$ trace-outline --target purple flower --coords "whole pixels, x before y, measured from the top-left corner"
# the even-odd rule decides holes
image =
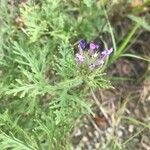
[[[88,43],[85,41],[87,40],[81,39],[79,43],[79,47],[84,50],[87,46]]]
[[[107,56],[108,56],[112,53],[113,49],[113,48],[109,49],[105,49],[105,50],[101,52],[99,59],[96,65],[99,66],[99,65],[103,65],[104,62]]]
[[[90,49],[93,50],[100,48],[98,47],[100,46],[94,43],[90,43]]]
[[[97,67],[103,65],[107,57],[108,56],[112,53],[113,49],[112,48],[110,49],[105,49],[103,50],[103,45],[101,46],[102,45],[96,42],[87,43],[86,40],[82,39],[81,39],[78,46],[79,50],[77,54],[76,52],[76,60],[78,64],[81,64],[86,62],[87,64],[89,61],[89,69],[92,70]],[[88,49],[88,51],[84,51],[84,49]],[[100,52],[100,47],[101,49],[102,50],[104,51]],[[84,60],[87,59],[87,61]]]
[[[105,56],[107,56],[111,54],[113,50],[113,48],[109,49],[105,49],[104,52],[103,50],[101,54]]]
[[[91,54],[95,53],[98,48],[99,48],[99,45],[91,42],[89,46],[89,53]]]
[[[83,63],[83,62],[85,58],[83,54],[83,50],[87,47],[87,43],[86,40],[82,39],[81,39],[78,46],[79,50],[79,51],[76,55],[76,60],[79,64]]]
[[[76,61],[81,64],[81,62],[82,64],[85,58],[82,54],[78,53],[76,55]]]

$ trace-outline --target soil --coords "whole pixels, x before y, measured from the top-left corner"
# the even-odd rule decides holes
[[[114,144],[113,141],[108,138],[114,138],[118,147],[123,147],[127,150],[150,150],[150,124],[149,126],[150,118],[150,81],[149,77],[150,73],[150,64],[144,61],[131,58],[121,58],[114,64],[108,69],[108,75],[115,77],[125,77],[128,79],[124,80],[114,79],[112,83],[115,89],[102,90],[98,90],[95,94],[100,104],[96,103],[93,106],[94,116],[83,116],[82,121],[79,122],[73,132],[72,138],[72,142],[75,150],[105,150],[110,148],[105,147],[108,143],[109,147]],[[135,43],[135,44],[130,47],[129,52],[133,53],[146,55],[148,58],[150,55],[149,45],[150,41],[150,36],[149,32],[143,31],[138,38]],[[105,116],[99,105],[105,110]],[[124,146],[119,144],[125,142]],[[113,148],[112,146],[110,150]]]

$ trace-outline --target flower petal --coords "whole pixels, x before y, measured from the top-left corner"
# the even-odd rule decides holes
[[[83,63],[83,62],[85,58],[82,54],[77,53],[76,56],[76,61],[79,63]]]
[[[80,48],[84,50],[85,49],[87,45],[87,41],[83,39],[81,39],[79,43]]]
[[[113,50],[113,48],[109,49],[105,49],[104,52],[103,50],[101,54],[107,56],[111,54]]]

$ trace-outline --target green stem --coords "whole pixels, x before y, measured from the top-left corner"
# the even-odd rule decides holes
[[[139,25],[137,24],[135,24],[132,29],[129,33],[125,39],[116,52],[116,54],[115,52],[112,58],[111,58],[108,64],[110,65],[111,64],[115,62],[125,51],[126,46],[128,45],[132,38],[135,34],[136,33],[138,28],[139,28]]]

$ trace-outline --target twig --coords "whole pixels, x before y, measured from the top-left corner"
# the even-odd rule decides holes
[[[87,116],[88,118],[93,125],[94,127],[99,133],[101,136],[101,130],[99,128],[93,120],[94,119],[90,119],[92,118],[88,115]]]
[[[99,107],[99,108],[106,119],[109,125],[111,126],[111,122],[107,114],[106,114],[104,109],[100,103],[92,89],[91,88],[91,92],[92,96],[96,103]]]

